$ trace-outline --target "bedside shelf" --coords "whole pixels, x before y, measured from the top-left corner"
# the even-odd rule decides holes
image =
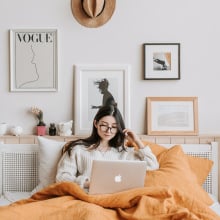
[[[37,135],[25,135],[17,136],[7,135],[3,135],[5,136],[0,136],[0,142],[2,142],[6,144],[36,144],[37,142]],[[76,139],[80,137],[81,136],[74,136],[76,135],[68,136],[52,136],[46,135],[42,137],[56,140],[57,141],[67,141]]]
[[[219,142],[220,144],[220,136],[218,135],[208,135],[188,136],[151,136],[147,135],[141,134],[139,135],[142,140],[144,140],[159,144],[163,143],[164,144],[180,144],[178,143],[185,144],[191,143],[198,144],[203,144],[210,143],[214,141]],[[2,142],[6,144],[36,144],[37,142],[37,135],[23,135],[19,136],[7,135],[3,135],[5,136],[0,136],[0,142]],[[57,141],[65,141],[65,142],[79,138],[87,137],[84,135],[85,136],[80,135],[62,136],[52,136],[46,135],[42,137],[56,140]]]

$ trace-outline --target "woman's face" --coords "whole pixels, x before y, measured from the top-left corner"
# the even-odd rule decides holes
[[[118,130],[116,121],[114,117],[112,116],[104,116],[97,122],[98,121],[94,121],[94,124],[97,129],[98,134],[102,140],[108,141],[112,139],[116,134]]]

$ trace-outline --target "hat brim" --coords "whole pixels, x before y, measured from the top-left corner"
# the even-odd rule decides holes
[[[94,18],[90,18],[85,12],[82,7],[82,1],[80,0],[71,0],[71,7],[73,15],[80,24],[87,27],[94,28],[104,25],[112,16],[115,9],[115,6],[116,0],[106,0],[105,2],[105,6],[101,14],[98,16]]]

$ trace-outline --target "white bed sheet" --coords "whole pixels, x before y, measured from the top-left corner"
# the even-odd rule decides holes
[[[210,207],[210,208],[214,211],[220,216],[220,203],[219,203],[217,198],[211,194],[209,194],[211,198],[212,198],[214,202]]]
[[[9,204],[20,200],[29,198],[31,196],[31,192],[5,192],[4,195],[3,194],[0,198],[0,206],[6,205],[10,205]]]

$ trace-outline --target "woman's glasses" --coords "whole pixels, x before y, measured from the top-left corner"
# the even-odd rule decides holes
[[[98,125],[100,126],[100,130],[104,132],[108,132],[109,129],[112,134],[113,134],[117,133],[118,129],[117,127],[109,127],[108,125],[100,124],[102,125]]]

